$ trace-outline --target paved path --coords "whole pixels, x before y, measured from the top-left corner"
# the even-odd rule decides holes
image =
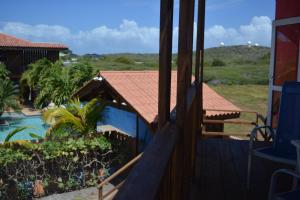
[[[30,107],[24,106],[21,111],[24,115],[29,116],[41,115],[41,111]]]
[[[97,187],[91,187],[85,189],[73,191],[74,192],[69,192],[60,194],[56,194],[41,198],[35,200],[98,200],[98,192]],[[107,185],[105,185],[103,191],[105,193],[109,190],[113,188],[113,185],[109,184]]]

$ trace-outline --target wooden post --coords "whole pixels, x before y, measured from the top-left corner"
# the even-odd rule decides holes
[[[99,187],[98,188],[98,200],[103,200],[103,187],[101,186]]]
[[[158,126],[160,130],[170,118],[170,97],[171,79],[172,57],[172,45],[173,23],[173,4],[174,4],[173,0],[161,0],[160,25],[160,35],[159,58],[159,83],[158,116]]]
[[[198,3],[198,12],[197,33],[196,54],[195,75],[195,83],[197,94],[196,96],[197,100],[197,120],[199,120],[198,126],[199,126],[197,131],[200,135],[200,137],[202,133],[203,115],[204,117],[203,108],[203,79],[204,49],[204,41],[205,21],[205,0],[199,0]]]
[[[183,128],[185,117],[187,106],[187,90],[190,85],[192,66],[193,42],[193,38],[191,38],[191,32],[193,32],[194,10],[194,0],[180,0],[179,27],[179,32],[178,51],[177,84],[177,98],[176,115],[177,123],[181,129]]]
[[[136,143],[135,141],[136,145],[136,157],[139,153],[139,118],[137,114],[136,116]]]
[[[179,185],[177,187],[181,190],[179,199],[184,199],[189,192],[190,192],[191,180],[193,172],[191,168],[192,166],[192,151],[191,151],[194,139],[193,134],[193,123],[194,117],[192,113],[196,111],[191,110],[188,115],[188,104],[187,99],[188,93],[188,89],[191,84],[192,68],[193,44],[193,37],[194,13],[194,8],[195,0],[180,0],[179,21],[179,33],[178,50],[177,83],[177,94],[176,117],[176,123],[179,129],[179,138],[177,147],[176,152],[177,161],[176,162],[178,175],[178,179]]]

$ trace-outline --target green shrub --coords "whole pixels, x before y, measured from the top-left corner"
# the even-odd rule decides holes
[[[9,148],[4,145],[0,146],[0,178],[1,182],[0,189],[0,199],[6,199],[7,191],[9,187],[5,187],[13,181],[17,187],[19,197],[28,196],[26,186],[27,182],[33,182],[36,180],[42,180],[47,194],[55,192],[63,192],[81,188],[87,185],[91,186],[97,183],[98,179],[98,169],[109,168],[113,160],[112,157],[112,153],[119,154],[121,152],[116,152],[109,141],[103,136],[101,135],[93,138],[81,138],[75,139],[71,138],[60,141],[49,140],[39,144],[35,144],[29,149],[20,149],[11,147]],[[57,191],[52,191],[50,185],[57,185]]]
[[[124,64],[134,64],[134,61],[133,60],[129,58],[124,56],[119,56],[121,57],[118,57],[113,61],[118,62]]]
[[[213,58],[212,65],[212,66],[217,67],[221,66],[225,66],[227,64],[225,62],[220,59],[215,58],[214,60]]]

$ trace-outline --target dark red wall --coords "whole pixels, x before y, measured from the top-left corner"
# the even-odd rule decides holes
[[[296,17],[300,16],[300,0],[277,0],[276,3],[276,19],[281,19],[285,18]]]

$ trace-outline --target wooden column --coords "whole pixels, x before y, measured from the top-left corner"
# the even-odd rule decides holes
[[[183,128],[184,121],[187,108],[187,91],[191,81],[192,69],[192,65],[193,43],[193,37],[191,37],[193,31],[194,17],[194,0],[180,0],[179,27],[179,31],[178,52],[178,56],[177,79],[177,100],[176,115],[177,123],[179,127]]]
[[[158,125],[160,130],[170,118],[170,97],[171,79],[172,57],[172,45],[173,23],[173,4],[174,4],[173,0],[161,0],[160,25],[160,35],[159,58],[159,83],[158,116]]]
[[[195,75],[195,83],[197,95],[196,96],[198,104],[197,105],[197,119],[199,119],[199,125],[197,133],[198,132],[201,136],[202,132],[203,116],[204,116],[203,109],[203,77],[204,57],[204,41],[205,21],[205,0],[199,0],[198,3],[198,10],[197,29],[197,33],[196,54]]]
[[[175,163],[177,168],[179,185],[177,187],[181,190],[180,194],[182,195],[177,199],[184,199],[189,194],[191,185],[193,171],[192,166],[192,159],[194,146],[194,115],[195,109],[191,107],[191,101],[188,102],[188,90],[191,84],[192,66],[193,44],[193,36],[194,14],[194,8],[195,0],[180,0],[179,21],[179,30],[178,53],[177,82],[177,95],[176,118],[176,123],[179,130],[179,137],[177,146],[175,151],[177,159]]]
[[[136,157],[139,153],[139,118],[137,114],[136,116],[136,148],[135,146],[136,150]]]

